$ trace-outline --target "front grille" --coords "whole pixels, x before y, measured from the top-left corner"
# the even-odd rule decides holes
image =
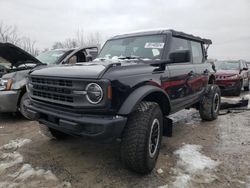
[[[74,78],[60,78],[56,77],[38,76],[32,75],[29,77],[28,86],[29,94],[31,98],[34,103],[42,103],[47,104],[58,107],[64,107],[68,109],[78,109],[82,108],[86,109],[93,108],[102,107],[106,105],[106,100],[104,100],[97,105],[91,104],[87,101],[86,97],[86,93],[85,89],[88,84],[94,82],[99,84],[103,89],[104,94],[107,93],[107,83],[104,81],[95,81],[86,79]]]
[[[33,77],[31,77],[29,81],[30,88],[32,98],[42,101],[58,103],[66,105],[70,105],[75,102],[74,101],[74,97],[78,97],[73,94],[73,92],[74,88],[75,90],[74,84],[76,85],[78,83],[73,83],[74,81],[73,80],[53,78]]]
[[[72,104],[73,100],[73,97],[69,97],[61,95],[53,94],[44,92],[34,91],[33,90],[33,95],[36,96],[44,98],[46,98],[58,101],[71,102]]]
[[[32,82],[33,83],[44,84],[48,85],[63,86],[67,86],[72,87],[72,85],[73,85],[71,80],[57,79],[40,78],[35,78],[33,77],[31,78]]]

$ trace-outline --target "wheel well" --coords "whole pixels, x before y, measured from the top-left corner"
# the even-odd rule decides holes
[[[211,75],[209,78],[208,84],[213,84],[215,80],[216,79],[214,75]]]
[[[20,104],[22,97],[26,92],[26,88],[24,86],[21,90],[18,101],[17,105],[18,105],[19,108]]]
[[[154,92],[152,93],[151,93],[144,98],[143,99],[142,101],[149,101],[158,103],[158,104],[160,107],[164,115],[168,115],[170,112],[171,108],[169,99],[166,96],[166,95],[161,92]]]

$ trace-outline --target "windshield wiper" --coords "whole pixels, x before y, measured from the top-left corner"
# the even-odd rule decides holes
[[[123,60],[129,59],[128,60],[138,59],[136,60],[143,60],[141,57],[137,56],[121,56],[117,58]]]

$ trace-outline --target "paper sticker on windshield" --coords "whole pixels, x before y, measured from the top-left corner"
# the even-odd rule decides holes
[[[162,49],[164,47],[164,43],[158,43],[160,42],[156,43],[149,43],[149,42],[145,44],[144,48],[151,48],[155,49],[156,48]]]

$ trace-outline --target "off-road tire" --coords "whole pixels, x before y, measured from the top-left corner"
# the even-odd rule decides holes
[[[248,82],[247,86],[244,86],[244,91],[249,91],[249,85],[250,83],[248,78],[248,81],[247,84]]]
[[[31,114],[29,114],[29,111],[28,113],[26,105],[30,103],[30,100],[28,96],[28,95],[27,91],[26,94],[25,92],[21,98],[19,106],[20,113],[27,119],[29,120],[33,120],[33,118]]]
[[[155,166],[159,153],[161,143],[163,128],[163,117],[161,109],[157,103],[152,102],[142,101],[138,106],[136,110],[129,116],[128,121],[125,127],[122,135],[121,148],[121,159],[124,166],[138,173],[143,174],[147,174],[151,172]],[[150,141],[150,137],[153,138],[153,133],[156,127],[158,127],[159,135],[157,131],[158,144],[154,144]],[[151,150],[150,144],[155,145],[154,149]]]
[[[221,93],[219,87],[216,85],[208,85],[206,91],[206,92],[200,102],[199,109],[200,117],[203,119],[201,120],[210,121],[217,119],[219,113],[221,101]]]
[[[68,138],[69,136],[68,134],[61,132],[51,128],[49,128],[45,125],[41,124],[40,125],[39,124],[41,133],[51,139],[63,140]]]

